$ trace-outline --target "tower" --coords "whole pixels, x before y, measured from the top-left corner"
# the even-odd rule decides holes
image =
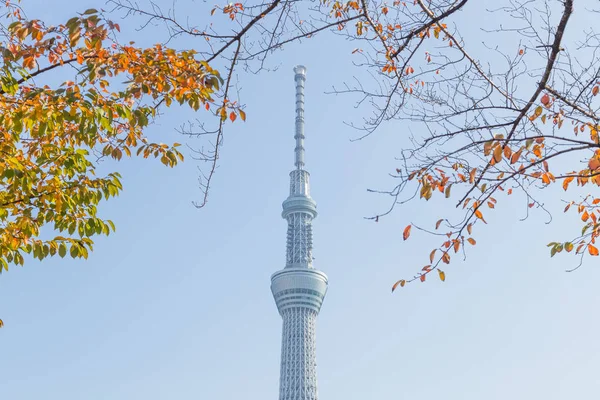
[[[271,289],[279,312],[283,320],[281,358],[279,400],[317,400],[316,351],[316,320],[327,290],[328,280],[324,273],[315,269],[312,264],[312,220],[317,216],[316,203],[310,196],[309,173],[304,168],[304,86],[306,78],[306,67],[297,65],[294,69],[296,86],[295,153],[295,169],[290,172],[290,192],[288,197],[283,203],[282,217],[287,220],[288,225],[287,234],[286,267],[271,276]]]

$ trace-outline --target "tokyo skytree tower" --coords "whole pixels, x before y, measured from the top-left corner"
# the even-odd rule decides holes
[[[273,274],[271,278],[271,289],[279,312],[283,320],[279,400],[317,400],[316,347],[316,320],[326,293],[328,284],[327,276],[312,266],[312,220],[317,216],[316,203],[310,196],[309,174],[304,168],[304,86],[306,78],[306,67],[297,65],[294,69],[296,86],[295,153],[295,169],[290,172],[290,195],[283,203],[282,217],[288,221],[286,263],[285,268]]]

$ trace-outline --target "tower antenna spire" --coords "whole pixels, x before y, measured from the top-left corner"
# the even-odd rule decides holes
[[[296,139],[295,156],[295,165],[297,169],[303,169],[304,165],[304,141],[305,137],[304,132],[304,88],[306,77],[306,67],[299,65],[294,68],[296,87],[296,106],[295,129],[295,134],[294,138]]]

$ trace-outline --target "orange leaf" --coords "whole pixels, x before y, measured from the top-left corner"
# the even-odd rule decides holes
[[[564,190],[566,191],[568,188],[569,183],[575,178],[573,177],[567,177],[569,178],[565,178],[562,185]]]
[[[593,87],[592,92],[593,96],[595,96],[599,93],[600,89],[599,86],[594,86],[594,89]]]
[[[476,241],[472,238],[468,238],[467,240],[471,245],[475,245],[476,243]]]
[[[460,247],[460,243],[458,240],[454,242],[454,246],[453,246],[455,253],[457,253]]]
[[[599,254],[599,253],[598,249],[594,246],[590,244],[588,244],[588,251],[590,255],[594,256],[598,256]]]
[[[513,164],[516,163],[519,159],[521,155],[521,150],[518,151],[512,154],[510,161],[512,165]]]
[[[475,179],[475,177],[477,170],[476,168],[473,168],[470,173],[470,177],[469,181],[470,183],[474,183]]]
[[[443,219],[441,219],[437,221],[435,227],[436,231],[438,229],[440,225],[443,221]]]
[[[449,264],[450,260],[450,255],[446,252],[445,252],[442,257],[442,261],[447,264]]]
[[[423,282],[425,281],[426,277],[426,275],[424,274],[420,276],[420,281]]]
[[[546,106],[550,103],[550,99],[548,94],[547,93],[543,95],[541,99],[541,103],[545,106]]]
[[[397,281],[392,287],[392,292],[394,292],[394,291],[398,286],[399,284],[401,287],[405,287],[404,286],[406,282],[406,281],[402,279],[402,280]]]
[[[542,175],[542,182],[549,185],[550,181],[549,177],[547,173],[546,173]]]
[[[412,225],[409,225],[404,229],[403,234],[403,240],[407,240],[410,235]]]
[[[472,224],[468,224],[467,226],[467,230],[470,235],[472,232]]]
[[[230,119],[233,123],[236,120],[237,116],[234,112],[231,112],[229,116]]]
[[[478,208],[474,213],[477,218],[482,219],[483,219],[483,217],[481,212]]]
[[[494,152],[493,157],[495,162],[498,163],[502,161],[502,153],[503,155],[502,147],[498,145],[495,149]]]
[[[484,151],[484,155],[486,155],[486,156],[490,154],[493,141],[487,141],[484,145],[483,149]]]
[[[435,254],[437,249],[434,249],[430,254],[430,261],[432,264],[435,256]]]

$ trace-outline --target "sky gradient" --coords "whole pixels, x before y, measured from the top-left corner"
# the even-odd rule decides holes
[[[14,267],[0,276],[0,314],[6,325],[0,332],[0,398],[14,400],[246,399],[253,400],[278,399],[281,321],[269,289],[270,275],[285,266],[286,222],[280,217],[281,203],[288,194],[288,172],[293,168],[294,100],[293,65],[306,64],[306,169],[311,172],[311,192],[320,213],[314,222],[314,265],[329,276],[329,290],[319,317],[317,331],[319,394],[321,400],[404,399],[435,400],[598,399],[600,355],[597,288],[600,276],[596,259],[573,273],[563,272],[577,262],[572,257],[558,256],[551,259],[545,244],[578,224],[557,215],[551,225],[544,225],[545,215],[538,213],[519,223],[526,210],[518,202],[499,202],[465,261],[456,261],[446,271],[446,283],[432,278],[425,284],[411,284],[393,294],[389,290],[395,281],[419,271],[436,242],[414,230],[410,241],[402,242],[402,229],[413,220],[434,222],[454,203],[439,201],[409,203],[376,224],[363,218],[386,209],[389,200],[365,189],[389,188],[394,182],[386,175],[397,167],[394,158],[407,142],[408,130],[417,128],[391,123],[363,141],[349,141],[358,134],[342,122],[369,110],[353,111],[353,98],[323,93],[360,72],[350,67],[352,44],[324,36],[322,41],[314,40],[279,51],[272,60],[278,71],[242,76],[241,99],[247,105],[247,123],[236,123],[227,130],[222,154],[207,206],[199,211],[191,203],[201,197],[196,182],[198,165],[188,150],[186,162],[171,170],[151,160],[133,158],[104,168],[121,170],[125,189],[119,197],[101,205],[101,216],[114,220],[118,231],[107,238],[99,238],[89,260],[52,259],[27,261],[23,268]],[[174,129],[194,115],[176,107],[150,128],[151,136],[167,142],[198,143],[178,135]],[[22,5],[34,16],[58,23],[72,17],[72,2],[58,1],[50,9],[38,1],[25,0]],[[473,18],[478,10],[470,9],[456,17],[459,22]],[[87,0],[78,4],[77,11],[102,4]],[[155,41],[146,34],[133,33],[140,42]],[[188,4],[190,16],[194,11],[194,2]]]

